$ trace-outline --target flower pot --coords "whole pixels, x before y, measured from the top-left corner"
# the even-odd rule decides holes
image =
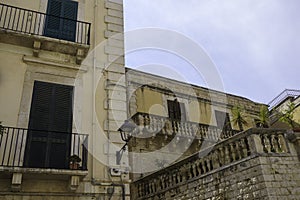
[[[79,163],[74,163],[70,162],[70,169],[76,170],[79,169],[79,165],[80,167]]]

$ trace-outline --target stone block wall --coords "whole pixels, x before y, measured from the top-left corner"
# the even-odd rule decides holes
[[[222,142],[207,150],[186,159],[134,182],[131,187],[132,199],[168,199],[172,200],[199,199],[220,199],[224,200],[231,199],[299,199],[300,193],[300,164],[294,144],[285,138],[288,135],[282,131],[266,129],[251,129]]]
[[[284,157],[278,158],[273,156],[271,157],[260,157],[252,158],[248,160],[228,166],[213,173],[204,176],[165,193],[162,199],[172,199],[176,200],[191,199],[251,199],[295,199],[299,198],[300,192],[299,162],[292,157]],[[273,161],[278,162],[276,165]]]

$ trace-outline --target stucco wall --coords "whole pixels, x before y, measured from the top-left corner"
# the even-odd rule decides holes
[[[0,73],[0,92],[1,96],[0,101],[0,121],[4,124],[10,126],[16,126],[17,124],[22,92],[24,79],[26,68],[26,64],[22,62],[22,58],[23,54],[28,54],[29,50],[25,48],[20,49],[16,49],[13,45],[8,45],[0,43],[0,58],[1,62]]]

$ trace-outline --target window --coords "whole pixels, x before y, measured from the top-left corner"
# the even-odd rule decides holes
[[[175,99],[174,101],[169,100],[167,101],[168,107],[168,111],[169,117],[173,120],[179,120],[186,121],[185,110],[184,103],[181,103],[179,102]]]
[[[64,85],[35,81],[34,85],[29,121],[29,129],[27,137],[25,157],[25,166],[28,167],[55,168],[59,169],[64,168],[68,168],[68,159],[70,152],[72,126],[73,92],[73,87]]]
[[[69,0],[48,0],[47,14],[45,25],[44,35],[50,37],[71,41],[75,41],[76,33],[76,25],[78,6],[78,2],[73,1]]]
[[[217,111],[215,111],[215,113],[217,125],[218,128],[223,130],[224,131],[232,130],[231,124],[230,121],[229,114],[225,112]]]

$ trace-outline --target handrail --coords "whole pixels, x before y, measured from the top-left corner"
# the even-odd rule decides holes
[[[27,34],[43,36],[70,41],[81,44],[90,45],[90,33],[91,23],[73,19],[57,16],[32,10],[17,7],[0,3],[0,29],[9,30]],[[47,27],[53,23],[53,20],[59,20],[64,23],[60,23],[58,31],[56,28],[49,31]],[[70,30],[65,24],[72,25]]]
[[[271,101],[268,103],[269,107],[270,110],[278,105],[285,99],[289,97],[295,97],[293,98],[300,96],[300,90],[292,89],[286,89],[278,95]]]
[[[201,139],[205,139],[217,141],[231,137],[239,132],[238,130],[224,130],[216,126],[194,122],[186,121],[175,120],[164,116],[155,115],[147,113],[138,112],[134,115],[131,118],[137,126],[138,131],[156,134],[159,133],[167,135],[176,135],[184,137],[195,137]]]
[[[59,144],[67,145],[66,154],[68,151],[68,155],[64,161],[65,165],[58,168],[69,169],[70,166],[66,165],[72,155],[76,155],[82,160],[77,162],[80,166],[80,170],[87,170],[87,155],[88,135],[86,134],[56,131],[42,130],[1,126],[2,134],[0,134],[0,166],[9,167],[32,167],[25,164],[26,162],[26,157],[29,153],[29,149],[31,148],[32,144],[30,141],[47,143],[52,142]],[[40,166],[37,168],[57,168],[55,167],[51,167],[51,162],[49,166]],[[47,158],[44,158],[43,162],[47,160]]]

